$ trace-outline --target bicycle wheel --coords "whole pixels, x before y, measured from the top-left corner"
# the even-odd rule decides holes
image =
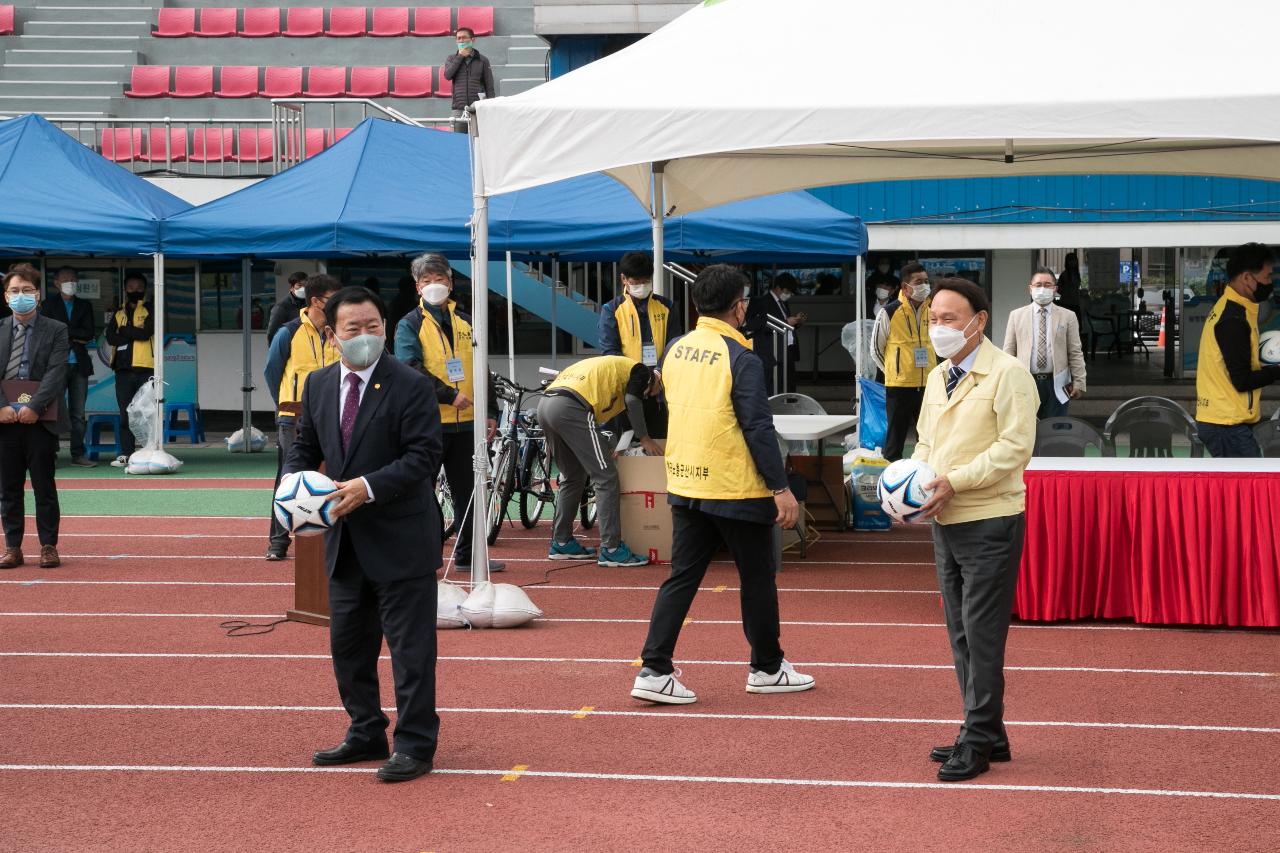
[[[594,489],[589,485],[584,491],[580,508],[580,520],[581,524],[584,529],[591,529],[595,526],[597,518],[597,510]]]
[[[436,486],[436,497],[441,516],[442,543],[457,532],[458,520],[454,515],[453,504],[445,475],[442,469],[438,476]]]
[[[513,455],[513,445],[509,443],[502,448],[495,464],[486,517],[488,528],[487,542],[491,545],[496,542],[506,513],[506,507],[514,488],[515,466]]]
[[[522,525],[527,529],[533,529],[540,521],[544,508],[554,501],[547,461],[542,446],[532,443],[528,449],[521,478],[520,513]]]

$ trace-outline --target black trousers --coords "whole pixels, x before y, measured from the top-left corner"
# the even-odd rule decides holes
[[[21,546],[25,525],[24,486],[29,472],[35,499],[37,533],[41,545],[57,545],[60,519],[60,510],[55,480],[55,463],[59,440],[43,424],[0,424],[0,515],[2,515],[6,547]]]
[[[680,631],[713,555],[722,543],[727,544],[738,568],[743,629],[751,651],[751,668],[773,673],[779,669],[784,656],[780,643],[779,612],[774,561],[773,526],[712,515],[688,507],[672,506],[673,532],[671,574],[658,591],[642,656],[644,666],[660,674],[668,674],[674,671],[672,660]]]
[[[461,519],[457,531],[455,558],[457,565],[471,565],[472,538],[472,528],[470,512],[474,490],[474,472],[473,465],[475,433],[473,428],[454,432],[445,431],[442,435],[443,441],[442,465],[453,505],[454,519]]]
[[[296,426],[295,421],[277,421],[277,433],[278,451],[277,468],[273,490],[273,496],[279,486],[282,475],[283,463],[294,441]],[[287,549],[291,540],[290,533],[278,521],[273,510],[271,514],[269,541],[271,546],[282,546]]]
[[[375,582],[365,576],[347,536],[341,535],[335,570],[329,581],[331,653],[339,694],[351,721],[345,740],[359,745],[384,743],[389,720],[381,709],[378,661],[384,635],[390,652],[395,687],[397,719],[393,740],[395,750],[429,762],[434,758],[440,726],[435,700],[437,586],[434,575],[392,582]]]
[[[886,407],[887,429],[883,454],[888,461],[896,461],[902,458],[906,439],[909,433],[917,424],[922,404],[924,392],[923,388],[886,387]]]
[[[120,454],[128,457],[136,450],[136,439],[130,429],[127,408],[137,392],[147,380],[153,376],[154,371],[150,369],[123,369],[115,372],[116,396],[121,418]],[[157,429],[163,429],[164,424],[158,424]]]
[[[947,525],[934,523],[935,562],[943,600],[946,621],[965,712],[959,739],[986,754],[996,742],[1007,740],[1003,722],[1004,670],[1005,650],[1024,539],[1025,514]]]

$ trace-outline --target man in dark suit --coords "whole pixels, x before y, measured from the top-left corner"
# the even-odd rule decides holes
[[[352,722],[342,744],[313,755],[314,764],[325,766],[388,758],[376,775],[386,782],[407,781],[431,772],[440,722],[435,706],[437,568],[442,564],[440,518],[433,491],[434,477],[442,462],[442,434],[434,390],[426,376],[385,354],[386,310],[381,298],[364,287],[347,287],[331,295],[325,307],[326,335],[341,348],[341,361],[308,374],[295,439],[284,465],[285,473],[317,469],[323,463],[339,487],[330,504],[335,523],[325,534],[326,565],[329,578],[331,652],[339,693]],[[397,713],[393,753],[388,757],[385,731],[390,721],[381,709],[377,665],[384,634],[393,664]]]
[[[42,305],[42,315],[67,324],[70,348],[67,373],[67,413],[70,425],[70,452],[72,464],[81,467],[96,467],[96,463],[87,458],[84,440],[86,428],[86,404],[89,381],[95,371],[87,345],[94,341],[96,334],[92,303],[77,296],[78,274],[74,268],[65,265],[57,270],[51,292]]]
[[[266,327],[268,346],[272,343],[278,330],[291,321],[297,319],[302,308],[306,307],[309,301],[306,296],[305,283],[308,276],[300,271],[296,271],[288,277],[289,293],[272,307]]]
[[[795,277],[788,273],[781,273],[775,279],[769,292],[752,298],[748,305],[747,315],[741,330],[753,340],[753,350],[764,364],[767,392],[769,396],[790,391],[795,385],[795,366],[798,360],[799,347],[794,332],[787,332],[785,342],[780,335],[775,335],[767,324],[767,316],[773,316],[793,326],[802,325],[806,318],[805,314],[792,312],[786,307],[798,287]],[[786,378],[784,383],[782,366],[786,364]]]
[[[59,423],[41,419],[48,408],[62,397],[66,386],[68,335],[66,324],[39,315],[40,272],[25,262],[13,266],[3,279],[4,296],[13,315],[0,322],[0,367],[5,381],[39,382],[34,392],[17,393],[11,401],[0,387],[0,504],[6,547],[0,562],[0,569],[13,569],[25,563],[21,548],[25,527],[24,484],[29,472],[36,505],[37,530],[41,547],[40,568],[53,568],[61,564],[56,548],[60,516],[55,476]]]

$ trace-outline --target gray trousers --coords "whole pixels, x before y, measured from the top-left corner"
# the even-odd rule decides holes
[[[563,544],[573,538],[574,521],[579,509],[582,495],[589,477],[594,486],[602,550],[617,548],[621,540],[619,512],[620,491],[618,474],[611,449],[605,445],[599,433],[593,412],[580,401],[570,396],[552,395],[543,397],[538,407],[538,420],[544,431],[552,459],[562,475],[562,482],[557,494],[552,533],[554,541]]]
[[[965,711],[959,739],[986,754],[996,742],[1008,742],[1003,723],[1004,669],[1005,649],[1024,540],[1025,514],[947,525],[933,523],[933,533],[937,574],[943,598],[946,622]]]
[[[292,421],[277,421],[278,454],[277,471],[273,491],[278,488],[281,480],[283,463],[289,452],[294,440],[296,432],[296,423]],[[291,540],[290,532],[283,527],[277,519],[273,509],[271,516],[269,542],[270,546],[282,546],[287,549]]]

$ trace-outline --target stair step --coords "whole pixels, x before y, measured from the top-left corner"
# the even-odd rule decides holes
[[[87,80],[109,80],[121,86],[128,75],[130,66],[123,64],[51,64],[29,63],[7,63],[0,70],[8,80],[19,81],[55,80],[62,81]]]
[[[78,6],[39,6],[31,10],[27,24],[36,23],[61,23],[72,24],[110,22],[142,22],[150,26],[157,16],[155,10],[147,6],[125,5],[118,6],[102,5],[87,7],[82,3]]]

